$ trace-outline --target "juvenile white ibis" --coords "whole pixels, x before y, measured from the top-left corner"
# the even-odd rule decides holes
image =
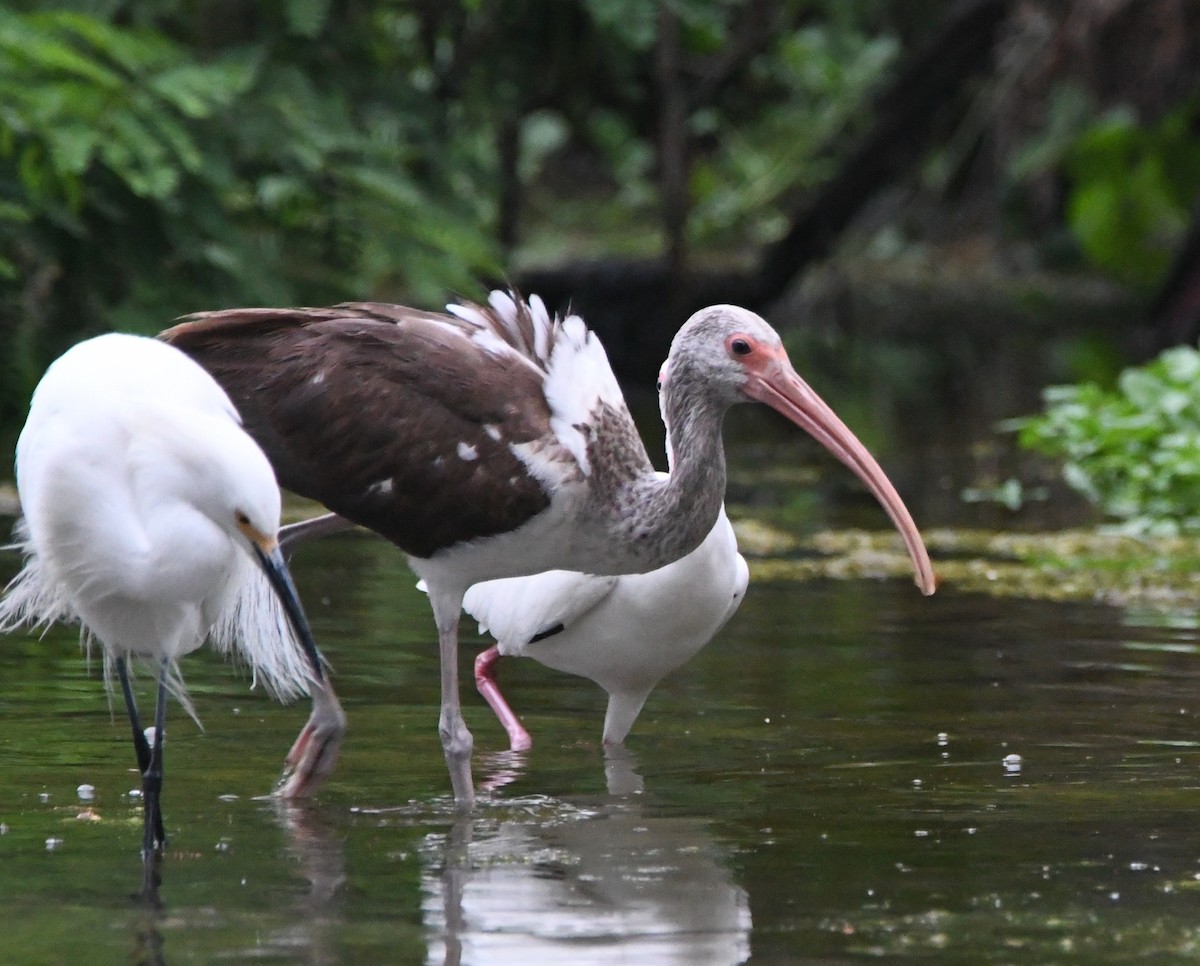
[[[106,675],[115,669],[126,703],[142,782],[144,817],[143,854],[147,859],[165,843],[161,804],[165,707],[169,690],[191,711],[176,662],[209,638],[220,651],[237,650],[260,681],[279,698],[312,692],[315,710],[291,753],[282,795],[297,796],[313,790],[334,766],[344,729],[345,717],[325,679],[321,661],[276,538],[280,517],[280,493],[267,458],[241,427],[233,403],[205,371],[179,351],[153,339],[111,333],[77,344],[51,365],[36,388],[16,452],[16,474],[23,515],[17,533],[26,561],[0,601],[0,631],[73,619],[104,646]],[[158,687],[152,740],[142,729],[126,666],[130,657],[154,661]]]
[[[463,609],[498,641],[475,660],[476,685],[509,735],[511,751],[531,748],[530,736],[501,693],[495,670],[501,656],[529,656],[546,666],[593,680],[610,694],[601,739],[606,746],[622,745],[654,686],[700,651],[734,614],[744,596],[750,572],[739,552],[734,531],[722,507],[713,529],[694,551],[658,569],[643,574],[597,575],[558,570],[522,577],[503,578],[474,585],[464,597]],[[668,419],[664,408],[669,466],[674,464]],[[660,401],[666,373],[665,365],[659,376]]]
[[[676,451],[675,470],[665,479],[655,474],[600,343],[578,316],[551,317],[537,297],[525,302],[495,291],[486,305],[456,304],[443,315],[383,303],[356,303],[321,309],[235,309],[193,315],[162,335],[208,368],[235,401],[249,431],[268,453],[282,486],[323,503],[337,514],[393,540],[428,587],[441,653],[442,704],[439,729],[456,800],[473,801],[470,767],[471,737],[460,714],[456,631],[466,589],[484,580],[560,569],[602,574],[645,573],[695,550],[716,523],[724,495],[725,463],[720,431],[725,411],[736,402],[764,401],[806,430],[854,471],[882,503],[903,535],[924,593],[933,592],[936,578],[917,529],[893,486],[859,441],[793,370],[776,332],[756,314],[731,305],[715,305],[694,314],[673,339],[662,396]]]

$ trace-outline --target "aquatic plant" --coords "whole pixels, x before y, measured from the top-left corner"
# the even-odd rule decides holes
[[[1005,428],[1018,430],[1021,446],[1061,460],[1064,481],[1121,523],[1128,532],[1166,535],[1200,530],[1200,355],[1195,347],[1172,347],[1147,364],[1124,369],[1112,390],[1091,382],[1044,389],[1045,410],[1039,415],[1006,423]]]

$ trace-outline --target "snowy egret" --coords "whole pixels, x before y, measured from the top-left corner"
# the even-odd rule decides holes
[[[211,372],[240,408],[248,431],[268,453],[282,485],[395,542],[428,588],[439,636],[443,692],[439,728],[456,800],[473,801],[470,767],[472,739],[461,716],[457,666],[458,623],[465,591],[480,581],[560,569],[611,575],[652,571],[695,550],[715,526],[725,493],[725,463],[721,435],[724,413],[736,402],[757,401],[769,404],[808,432],[858,475],[886,509],[905,539],[923,593],[932,593],[937,581],[913,519],[878,464],[825,403],[795,374],[777,333],[758,315],[736,306],[715,305],[693,314],[671,344],[664,396],[678,459],[667,479],[655,474],[601,345],[578,316],[551,317],[541,301],[494,292],[487,305],[455,304],[443,315],[382,303],[348,304],[326,309],[237,309],[197,314],[162,334]]]
[[[192,712],[176,662],[209,638],[220,651],[237,650],[266,688],[282,699],[310,691],[314,710],[290,755],[281,795],[300,796],[315,788],[334,767],[346,721],[322,668],[322,662],[276,539],[280,518],[280,493],[266,456],[243,430],[230,399],[201,367],[172,347],[148,338],[110,333],[75,345],[50,366],[34,392],[16,452],[17,484],[22,506],[18,544],[26,558],[0,604],[0,631],[74,619],[104,647],[106,678],[115,672],[126,702],[142,782],[144,817],[143,856],[159,851],[165,842],[161,805],[165,706],[170,691]],[[127,665],[130,657],[153,661],[158,679],[153,730],[141,728]]]

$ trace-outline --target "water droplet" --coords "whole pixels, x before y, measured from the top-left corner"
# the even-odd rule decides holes
[[[1007,754],[1003,760],[1003,765],[1007,774],[1015,774],[1020,772],[1022,767],[1022,757],[1017,754]]]
[[[921,787],[923,783],[922,779],[917,778],[912,780],[913,787]]]
[[[64,839],[57,837],[50,837],[45,840],[45,848],[49,851],[53,851],[59,848],[64,844]]]
[[[219,800],[225,802],[230,802],[237,801],[239,797],[237,794],[231,793],[227,793],[218,796]]]
[[[130,789],[127,793],[127,797],[131,799],[140,799],[142,796],[142,792],[140,788]]]
[[[916,838],[917,837],[928,837],[931,833],[927,830],[915,830],[914,834]]]
[[[937,742],[939,746],[944,746],[948,744],[949,738],[948,734],[944,732],[940,732],[937,736]]]
[[[77,786],[77,795],[81,801],[89,802],[95,799],[95,789],[93,785],[85,783]]]
[[[43,793],[39,793],[39,801],[44,804],[50,802],[50,794],[46,792],[41,792]]]

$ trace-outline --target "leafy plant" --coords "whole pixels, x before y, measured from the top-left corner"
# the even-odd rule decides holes
[[[1169,349],[1148,364],[1123,370],[1113,390],[1093,383],[1046,388],[1044,413],[1008,424],[1018,430],[1021,446],[1063,460],[1064,480],[1133,532],[1159,534],[1200,533],[1200,351],[1189,346]]]
[[[177,0],[156,0],[132,18],[61,9],[0,12],[0,422],[19,418],[37,373],[69,343],[107,328],[155,332],[181,313],[232,304],[315,303],[393,295],[434,304],[449,291],[469,291],[479,276],[499,272],[498,248],[490,236],[493,215],[477,137],[446,125],[447,106],[417,88],[425,55],[411,45],[377,43],[378,36],[410,28],[414,17],[391,5],[329,19],[327,2],[293,0],[281,15],[221,21],[219,8],[190,15]]]
[[[866,107],[872,94],[900,56],[899,43],[891,36],[872,37],[859,26],[825,22],[779,35],[751,73],[749,85],[765,93],[755,111],[742,104],[731,105],[727,115],[713,108],[693,115],[692,126],[699,132],[721,132],[713,145],[695,164],[691,182],[693,201],[689,228],[696,244],[735,243],[748,236],[759,243],[775,240],[787,227],[787,215],[800,191],[812,189],[836,171],[838,157],[832,146],[850,142],[843,134],[870,119]]]
[[[1152,126],[1140,125],[1130,110],[1115,110],[1084,132],[1068,153],[1066,169],[1071,183],[1066,212],[1068,224],[1089,260],[1113,276],[1135,287],[1150,288],[1162,280],[1189,221],[1192,203],[1200,186],[1200,140],[1193,131],[1195,104],[1189,104],[1172,112]]]

